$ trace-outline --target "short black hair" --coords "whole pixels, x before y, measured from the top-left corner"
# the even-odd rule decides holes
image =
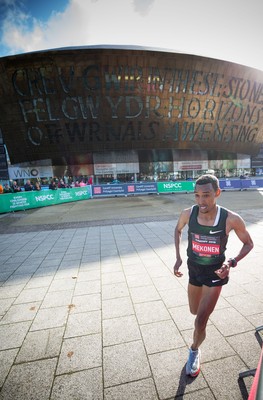
[[[214,190],[216,191],[220,188],[219,183],[219,181],[217,177],[213,175],[209,174],[205,174],[201,176],[196,180],[195,185],[202,185],[211,183]]]

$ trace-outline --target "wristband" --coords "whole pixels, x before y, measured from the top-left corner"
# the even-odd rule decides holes
[[[233,268],[237,266],[237,262],[235,258],[230,258],[228,261],[228,262],[231,268],[232,267]]]

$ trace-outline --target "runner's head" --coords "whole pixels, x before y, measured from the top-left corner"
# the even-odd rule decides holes
[[[195,185],[205,185],[211,183],[212,186],[215,192],[217,192],[219,188],[219,182],[217,177],[213,175],[209,174],[205,174],[201,176],[196,180]]]
[[[208,175],[203,175],[196,180],[194,192],[196,202],[199,207],[200,212],[204,214],[216,210],[216,201],[219,196],[221,192],[218,179],[215,176],[207,174]]]

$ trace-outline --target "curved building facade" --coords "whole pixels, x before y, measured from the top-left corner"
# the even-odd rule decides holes
[[[152,49],[112,47],[67,48],[30,53],[0,58],[0,127],[12,164],[49,160],[54,165],[70,169],[81,165],[88,174],[97,174],[100,165],[105,174],[105,165],[115,163],[127,166],[127,171],[138,173],[146,163],[159,163],[159,172],[163,168],[172,172],[180,168],[179,163],[186,159],[197,163],[203,160],[220,160],[237,158],[237,154],[250,156],[258,154],[263,138],[263,72],[244,66],[219,60]],[[166,163],[165,168],[160,165]]]

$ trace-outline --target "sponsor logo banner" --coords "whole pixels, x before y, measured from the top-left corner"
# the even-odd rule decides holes
[[[241,185],[242,189],[253,189],[262,188],[263,186],[263,179],[245,179],[241,181]]]
[[[220,179],[219,183],[220,185],[221,190],[241,190],[241,180],[237,179]]]
[[[93,185],[92,188],[92,194],[94,197],[105,196],[115,196],[122,195],[126,196],[129,195],[138,194],[157,193],[157,185],[158,184],[149,182],[147,183],[140,183],[118,184],[113,184],[97,185]]]
[[[158,182],[157,184],[157,188],[159,193],[176,192],[193,192],[194,190],[195,181],[176,181],[174,182]]]
[[[84,200],[91,198],[91,193],[90,186],[83,188],[59,189],[54,191],[52,190],[39,191],[25,192],[5,194],[0,195],[0,213],[22,210],[41,207],[75,201]]]

